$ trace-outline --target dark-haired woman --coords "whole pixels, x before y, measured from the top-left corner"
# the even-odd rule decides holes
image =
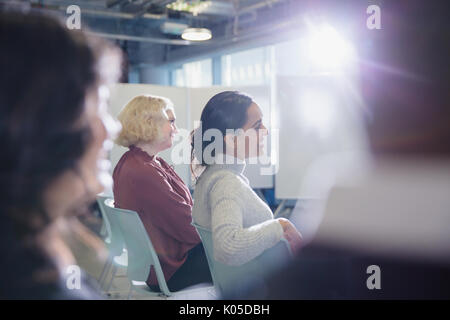
[[[216,95],[209,100],[201,114],[201,127],[194,131],[193,148],[193,153],[201,164],[206,168],[197,180],[194,196],[193,218],[196,223],[211,230],[213,239],[214,256],[216,260],[229,265],[241,265],[253,259],[283,239],[288,241],[293,251],[297,251],[301,241],[301,235],[287,219],[274,219],[271,210],[257,195],[251,188],[247,179],[243,174],[246,163],[246,159],[260,156],[264,150],[263,137],[267,134],[267,130],[263,124],[263,115],[258,105],[247,95],[233,91],[226,91]],[[216,139],[209,139],[213,134]]]
[[[54,19],[32,12],[0,11],[0,41],[2,45],[0,52],[0,141],[2,148],[0,167],[0,249],[2,256],[0,264],[0,299],[90,299],[101,298],[95,287],[78,267],[71,251],[63,239],[66,231],[82,225],[73,217],[86,212],[98,193],[103,190],[102,177],[107,177],[107,167],[103,165],[106,156],[105,141],[115,127],[106,124],[113,123],[106,113],[106,83],[116,79],[119,68],[119,53],[100,42],[89,39],[81,31],[70,31],[61,23]]]

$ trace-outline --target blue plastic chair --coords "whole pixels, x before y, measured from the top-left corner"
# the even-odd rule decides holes
[[[113,204],[114,200],[110,198],[98,196],[97,201],[98,201],[100,210],[104,220],[105,228],[107,231],[107,235],[105,239],[105,243],[108,247],[109,255],[98,281],[102,287],[112,266],[112,274],[109,283],[104,291],[109,292],[113,281],[116,275],[118,267],[125,268],[128,264],[128,259],[127,252],[121,230],[118,225],[117,219],[115,217],[108,209],[108,204]]]
[[[224,296],[234,296],[244,292],[249,287],[262,284],[264,276],[274,271],[289,261],[292,257],[291,251],[287,241],[283,240],[273,247],[265,251],[254,259],[240,266],[233,266],[224,264],[214,259],[213,244],[212,235],[211,231],[194,223],[191,224],[197,229],[202,241],[216,292],[220,292]]]
[[[105,211],[105,206],[104,202],[106,199],[110,199],[111,197],[106,196],[102,195],[97,195],[97,202],[102,220],[102,226],[100,231],[100,235],[105,238],[103,239],[106,243],[110,243],[110,235],[111,231],[108,219],[107,219]]]
[[[96,199],[102,219],[102,225],[100,235],[104,237],[103,239],[108,249],[109,254],[108,258],[105,263],[101,273],[97,281],[102,285],[103,279],[109,270],[113,257],[109,248],[111,241],[111,229],[109,221],[105,211],[105,206],[104,201],[110,198],[106,196],[97,195],[97,199]]]
[[[145,228],[139,216],[135,211],[116,208],[114,208],[112,202],[106,201],[107,209],[117,220],[120,229],[124,238],[128,253],[128,261],[127,276],[130,282],[130,290],[128,298],[131,297],[133,290],[152,295],[156,295],[171,296],[172,294],[169,290],[157,255]],[[161,292],[154,292],[147,286],[146,281],[151,271],[151,265],[155,272]]]

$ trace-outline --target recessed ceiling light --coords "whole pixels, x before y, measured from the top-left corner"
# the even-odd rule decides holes
[[[182,36],[181,34],[182,39],[192,41],[204,41],[209,40],[212,38],[212,34],[210,30],[205,28],[188,28],[183,31]]]

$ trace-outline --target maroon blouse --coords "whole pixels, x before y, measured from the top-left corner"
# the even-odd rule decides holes
[[[193,202],[188,188],[172,168],[161,157],[156,158],[162,165],[157,164],[151,156],[139,148],[131,145],[129,150],[122,156],[114,170],[113,175],[114,182],[113,187],[114,198],[116,207],[136,211],[139,215],[157,253],[167,282],[176,271],[185,261],[189,250],[201,242],[196,229],[191,225],[192,219],[191,213]],[[147,282],[151,285],[158,285],[155,272],[151,272]]]

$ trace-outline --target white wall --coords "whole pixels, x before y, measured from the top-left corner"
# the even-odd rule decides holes
[[[210,98],[215,94],[227,90],[238,90],[246,93],[253,97],[262,109],[266,126],[270,127],[270,91],[268,87],[245,87],[235,88],[215,86],[204,88],[189,88],[171,87],[143,84],[117,84],[111,88],[110,109],[111,114],[116,117],[127,102],[137,95],[144,94],[160,95],[169,98],[174,104],[176,115],[178,128],[184,129],[190,132],[194,127],[194,120],[199,121],[202,109]],[[260,175],[260,171],[261,165],[255,164],[249,164],[244,173],[249,179],[251,185],[255,188],[269,188],[273,186],[273,176]],[[192,186],[189,163],[188,164],[175,165],[175,170],[187,185]],[[128,149],[115,145],[111,153],[111,159],[113,169],[122,155]],[[173,164],[171,160],[171,153],[180,149],[181,140],[174,140],[174,147],[160,154],[168,163]]]
[[[351,170],[351,174],[355,175],[364,170],[368,160],[368,145],[362,119],[362,111],[357,98],[351,94],[359,92],[355,87],[353,93],[342,78],[325,75],[307,75],[303,76],[277,76],[277,92],[276,99],[277,121],[276,125],[279,129],[279,170],[275,178],[275,196],[280,199],[321,198],[334,181]]]

